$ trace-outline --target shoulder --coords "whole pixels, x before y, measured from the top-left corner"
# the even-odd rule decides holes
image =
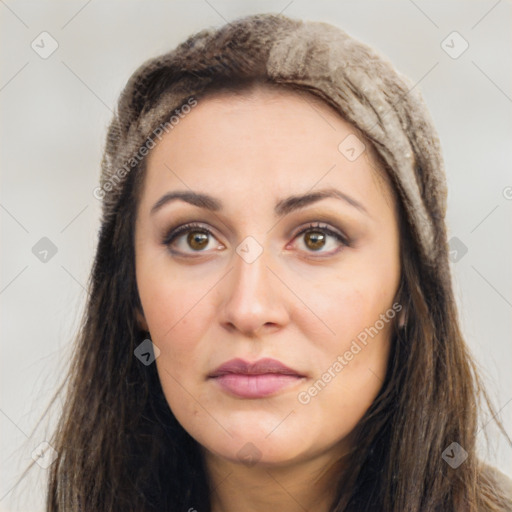
[[[483,464],[481,470],[481,474],[487,479],[491,480],[502,489],[510,496],[512,497],[512,478],[507,475],[499,470],[497,468],[487,464]]]
[[[491,502],[492,502],[499,507],[491,509],[493,510],[512,511],[512,478],[499,470],[495,467],[488,464],[482,463],[480,471],[479,479],[481,483],[481,490],[491,498]]]

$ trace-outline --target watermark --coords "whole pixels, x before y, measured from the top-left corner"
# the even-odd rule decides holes
[[[44,469],[49,468],[58,457],[58,453],[46,440],[37,446],[32,453],[32,458],[38,465]]]
[[[342,154],[351,162],[355,161],[361,154],[365,151],[366,147],[362,140],[354,134],[349,134],[338,146],[338,151]]]
[[[253,262],[262,254],[263,250],[262,246],[260,245],[254,237],[248,236],[236,247],[236,252],[245,262],[249,264]]]
[[[146,140],[144,144],[140,147],[136,154],[128,160],[123,167],[119,168],[103,185],[94,189],[93,194],[96,199],[101,200],[105,197],[107,193],[115,189],[131,171],[135,167],[142,161],[149,151],[156,146],[155,138],[161,140],[163,135],[170,132],[197,104],[197,100],[192,97],[187,102],[178,109],[174,109],[174,114],[164,123],[160,124]]]
[[[237,458],[243,463],[247,466],[251,467],[258,463],[262,456],[262,452],[251,442],[247,442],[237,453]]]
[[[449,241],[449,257],[450,261],[456,263],[460,261],[468,252],[468,248],[459,238],[454,236]]]
[[[469,44],[465,38],[457,31],[452,31],[441,43],[441,47],[453,60],[457,59],[469,48]]]
[[[461,445],[456,442],[452,442],[442,453],[442,457],[453,469],[457,469],[468,457],[468,454]]]
[[[356,339],[353,339],[350,348],[345,351],[343,355],[338,355],[336,359],[308,389],[299,393],[297,397],[299,403],[306,405],[336,377],[363,348],[368,345],[368,335],[373,339],[396,315],[396,314],[402,310],[402,305],[398,303],[394,303],[385,313],[380,314],[379,319],[371,326],[366,328],[357,335]]]
[[[146,339],[138,345],[134,351],[134,355],[146,366],[148,366],[154,362],[158,358],[160,354],[160,350],[150,339]]]
[[[58,49],[59,45],[57,41],[49,32],[43,31],[31,42],[31,48],[43,59],[47,59]]]
[[[512,186],[506,186],[503,190],[503,194],[504,198],[508,200],[512,200]]]
[[[32,252],[42,263],[46,263],[52,259],[58,251],[57,247],[48,237],[42,237],[32,248]]]

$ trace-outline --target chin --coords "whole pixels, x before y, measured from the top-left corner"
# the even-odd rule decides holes
[[[241,464],[249,467],[266,465],[273,466],[285,465],[298,460],[305,454],[306,444],[300,435],[294,435],[289,431],[283,431],[281,436],[275,432],[271,434],[255,431],[254,426],[252,431],[232,431],[233,437],[224,436],[217,439],[203,439],[201,443],[205,449],[217,456],[234,463]]]

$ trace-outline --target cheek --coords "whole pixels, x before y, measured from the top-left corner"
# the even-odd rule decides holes
[[[212,308],[205,294],[209,287],[207,281],[197,282],[187,276],[186,280],[173,271],[161,271],[154,265],[147,273],[141,266],[138,276],[139,293],[152,341],[160,350],[160,354],[156,361],[157,368],[163,389],[171,408],[177,407],[189,409],[193,404],[182,403],[186,393],[183,389],[191,389],[190,382],[194,379],[201,378],[196,369],[205,367],[204,361],[198,359],[208,353],[208,347],[204,345],[208,337],[206,333],[212,321]],[[192,409],[189,414],[196,414]]]
[[[336,276],[329,275],[317,281],[313,287],[305,284],[296,287],[297,295],[301,297],[303,306],[296,309],[294,321],[301,329],[317,346],[321,346],[328,351],[344,352],[352,339],[356,337],[367,328],[371,327],[391,306],[394,290],[392,283],[388,283],[386,279],[365,270]]]
[[[183,340],[183,335],[189,333],[188,339],[192,337],[192,331],[201,327],[200,319],[203,318],[199,312],[204,305],[203,297],[208,284],[189,276],[185,279],[182,275],[163,261],[152,261],[152,265],[142,259],[137,268],[137,284],[140,298],[148,326],[154,342],[159,342],[163,345],[167,344],[167,339]]]
[[[326,279],[312,287],[304,287],[299,291],[314,314],[297,315],[295,320],[310,340],[310,359],[316,371],[314,378],[299,400],[309,412],[309,417],[323,418],[327,415],[332,418],[331,424],[333,431],[353,428],[376,397],[384,381],[388,362],[392,328],[396,312],[391,308],[395,290],[397,276],[392,272],[383,273],[367,269],[354,270],[334,279]]]
[[[211,322],[211,308],[204,296],[206,283],[195,285],[189,280],[185,283],[181,277],[170,275],[158,280],[153,275],[159,272],[155,272],[147,280],[142,272],[139,290],[141,300],[153,343],[159,348],[160,354],[156,361],[157,370],[164,394],[171,409],[179,421],[194,421],[202,411],[197,401],[192,399],[190,393],[195,393],[194,387],[203,376],[200,372],[205,363],[200,359],[201,354],[207,353],[207,347],[202,345],[207,338],[205,334]]]
[[[324,328],[324,334],[312,340],[310,358],[316,371],[312,379],[297,398],[308,422],[314,422],[326,439],[334,439],[338,436],[347,434],[353,430],[377,396],[384,382],[389,358],[390,340],[393,319],[388,317],[388,322],[380,321],[380,314],[387,310],[378,306],[378,301],[368,300],[368,296],[360,291],[345,291],[337,295],[334,309],[324,309],[324,313],[330,312],[327,322],[336,335],[333,335]]]

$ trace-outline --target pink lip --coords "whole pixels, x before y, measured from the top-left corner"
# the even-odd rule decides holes
[[[213,379],[219,384],[222,389],[236,396],[244,398],[261,398],[274,394],[284,388],[294,384],[305,376],[274,359],[266,358],[250,363],[242,359],[236,358],[224,363],[208,376]]]

